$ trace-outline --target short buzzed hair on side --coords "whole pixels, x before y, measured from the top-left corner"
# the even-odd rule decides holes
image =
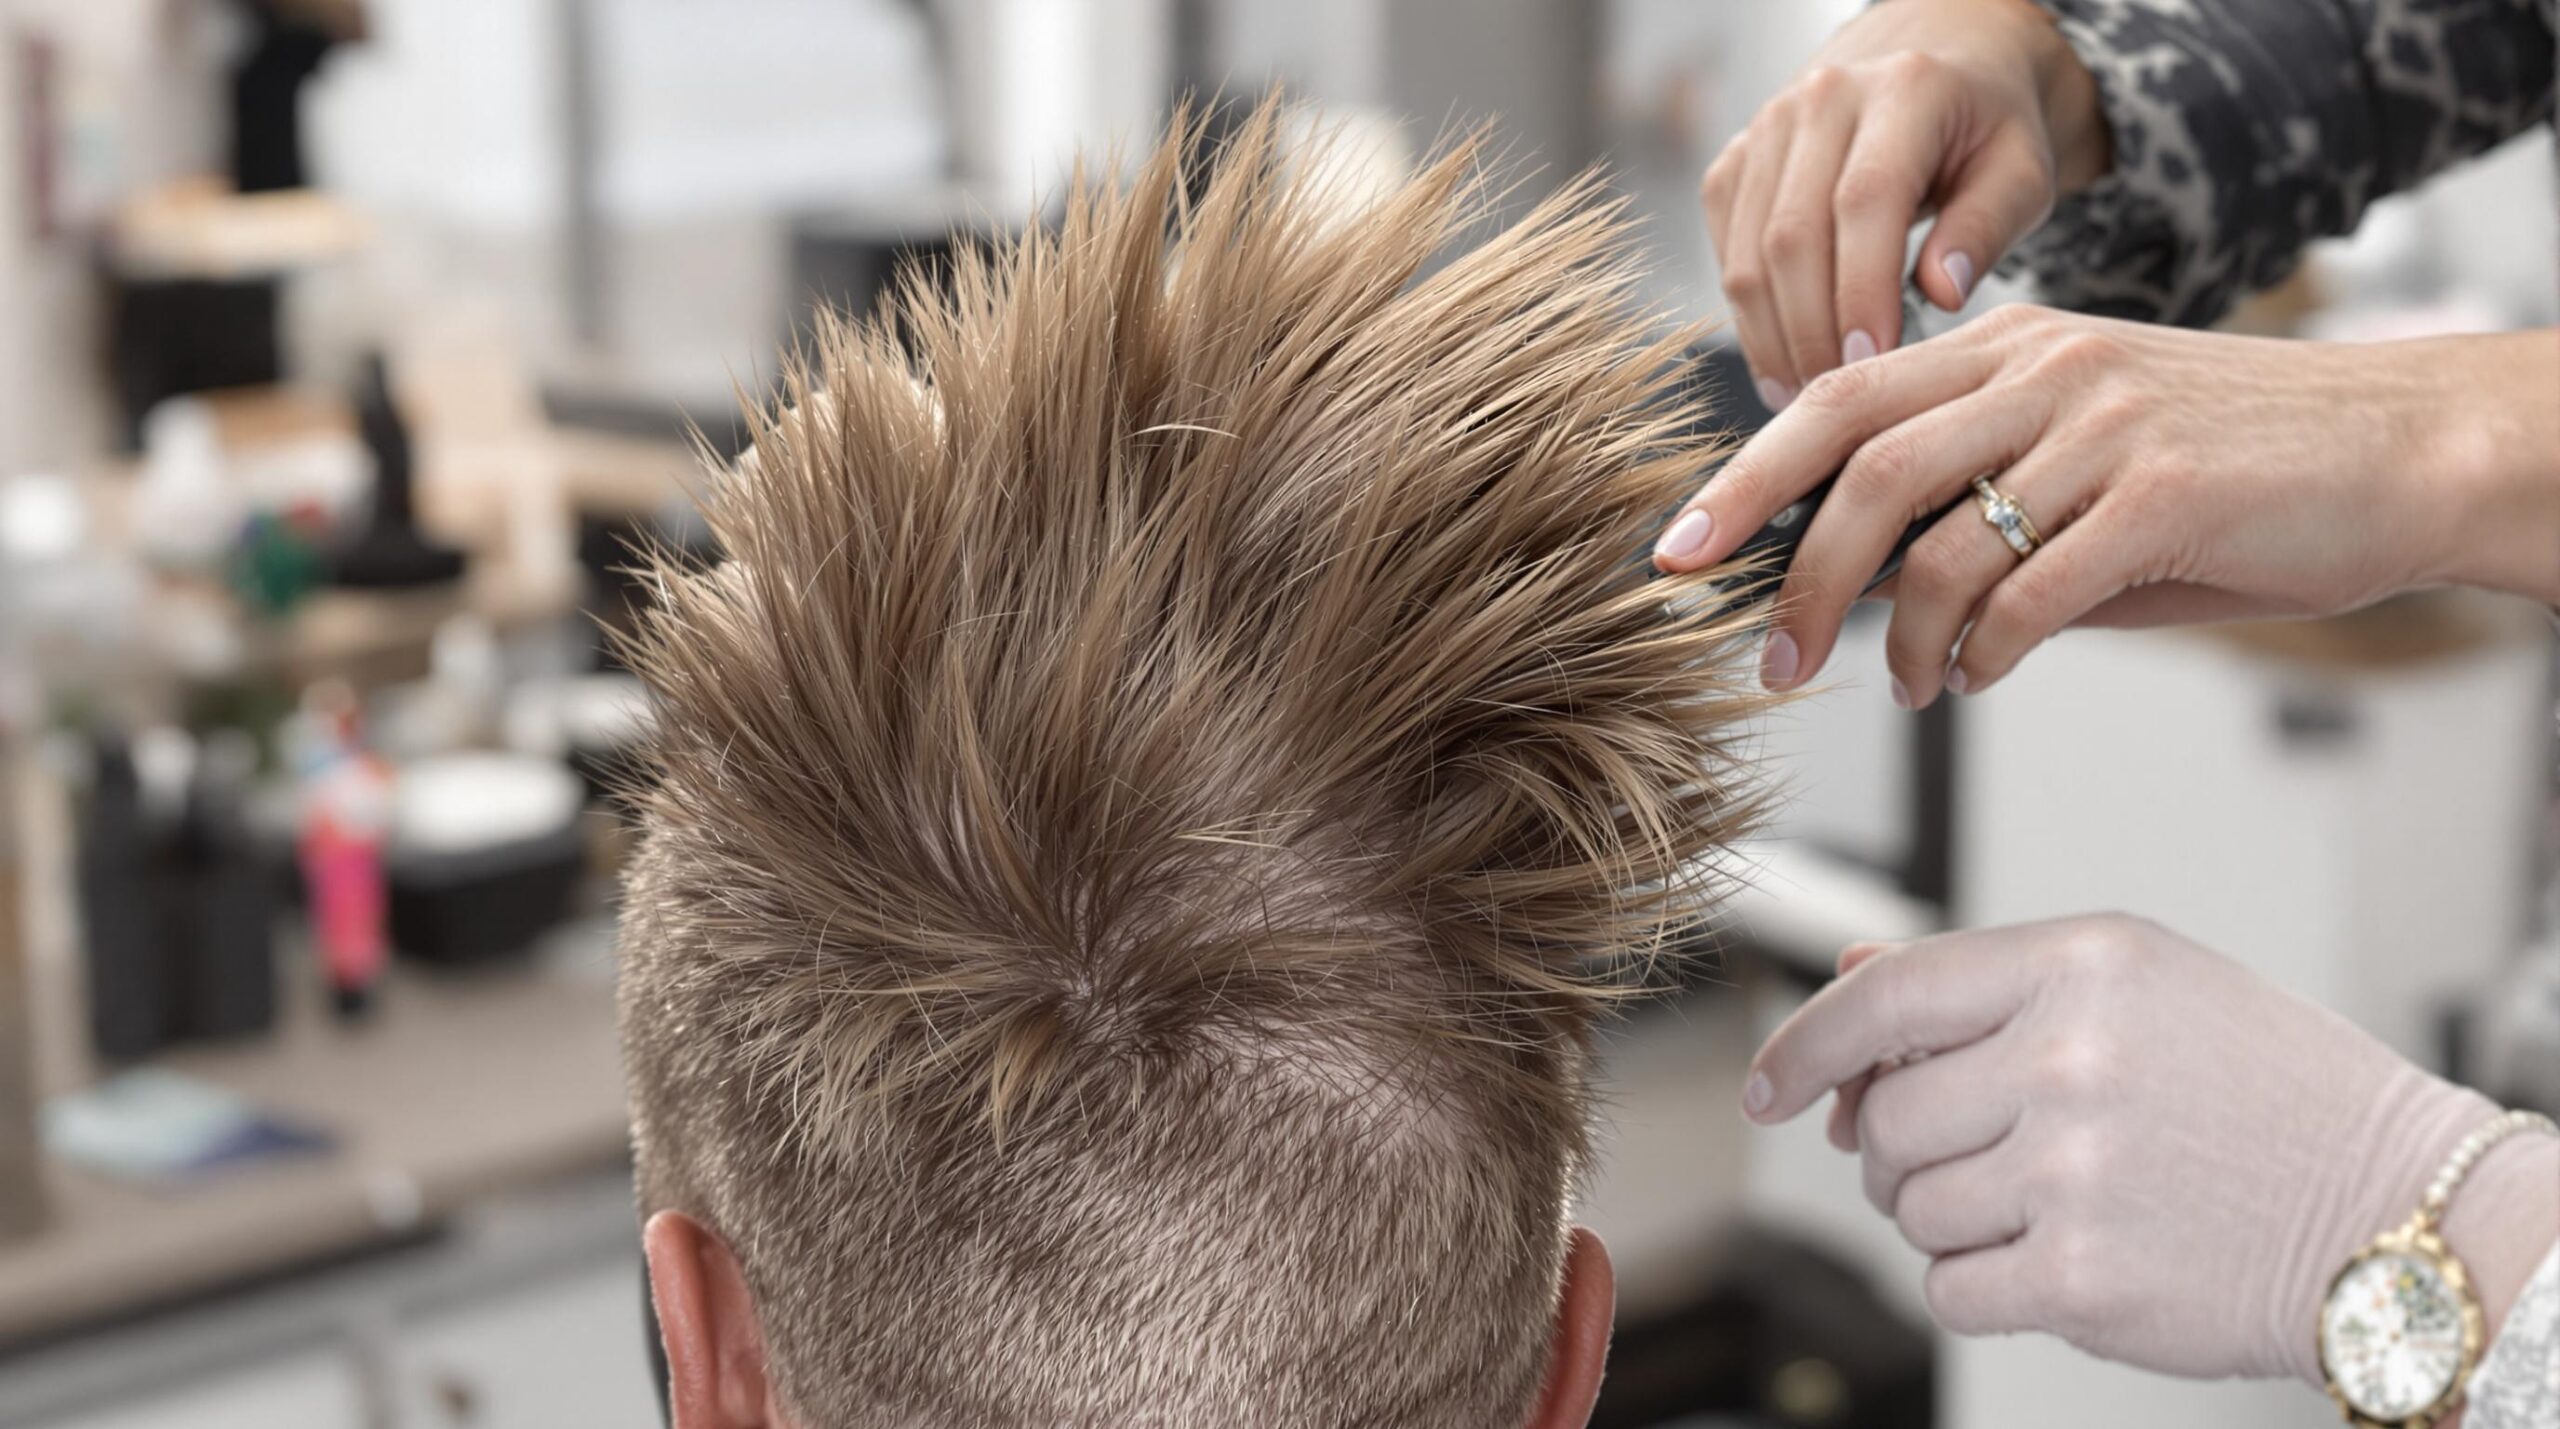
[[[1461,252],[1496,193],[1472,142],[1449,146],[1395,191],[1351,203],[1322,152],[1287,155],[1288,112],[1269,101],[1212,155],[1189,120],[1126,181],[1077,177],[1056,227],[960,260],[945,286],[899,291],[873,321],[828,324],[744,463],[705,496],[726,561],[702,572],[660,562],[655,607],[626,652],[657,698],[661,729],[624,911],[622,1009],[642,1210],[681,1209],[715,1230],[741,1261],[779,1391],[809,1429],[1490,1429],[1524,1417],[1542,1381],[1592,1100],[1589,1031],[1711,894],[1711,862],[1755,810],[1736,729],[1765,699],[1730,672],[1750,618],[1704,579],[1645,579],[1647,541],[1716,455],[1676,388],[1683,341],[1643,311],[1625,219],[1588,176]]]

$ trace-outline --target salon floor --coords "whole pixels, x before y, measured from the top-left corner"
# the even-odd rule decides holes
[[[614,1171],[483,1204],[430,1241],[232,1294],[123,1327],[0,1358],[0,1429],[556,1429],[564,1425],[652,1427],[658,1415],[648,1384],[627,1177]],[[1610,1040],[1610,1124],[1602,1139],[1603,1172],[1581,1212],[1609,1238],[1621,1269],[1622,1313],[1632,1316],[1680,1295],[1696,1256],[1739,1202],[1739,1129],[1729,1110],[1749,1043],[1733,997],[1704,996],[1653,1008],[1626,1023]],[[1753,1429],[1741,1420],[1689,1416],[1664,1429]]]

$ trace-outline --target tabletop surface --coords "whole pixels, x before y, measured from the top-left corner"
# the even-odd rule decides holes
[[[275,1037],[242,1045],[175,1052],[156,1064],[228,1088],[287,1118],[324,1128],[338,1140],[330,1153],[228,1171],[182,1189],[147,1188],[48,1163],[45,1226],[31,1239],[0,1246],[0,1345],[99,1320],[333,1257],[417,1230],[476,1198],[615,1161],[628,1144],[611,1001],[610,927],[598,919],[582,922],[545,944],[536,963],[464,977],[397,972],[369,1020],[341,1024],[307,998],[291,1003]]]

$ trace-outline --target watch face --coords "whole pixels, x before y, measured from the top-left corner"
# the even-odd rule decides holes
[[[2333,1383],[2354,1408],[2367,1417],[2387,1421],[2409,1417],[2436,1404],[2454,1384],[2462,1363],[2464,1346],[2461,1301],[2432,1260],[2409,1254],[2388,1252],[2359,1261],[2336,1283],[2321,1317],[2321,1346]]]

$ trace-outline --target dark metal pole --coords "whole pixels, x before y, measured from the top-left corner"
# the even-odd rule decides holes
[[[600,173],[601,124],[594,0],[555,0],[563,148],[563,279],[571,330],[580,345],[600,348],[608,337],[610,282],[608,241],[601,212]]]
[[[1910,718],[1912,771],[1911,845],[1902,880],[1904,891],[1941,908],[1952,918],[1957,868],[1956,788],[1957,700],[1941,698]]]
[[[20,807],[15,794],[19,743],[15,736],[11,710],[0,708],[0,1243],[33,1235],[44,1222],[44,1179],[37,1137],[30,971],[22,937],[25,924],[24,878],[19,838]]]

